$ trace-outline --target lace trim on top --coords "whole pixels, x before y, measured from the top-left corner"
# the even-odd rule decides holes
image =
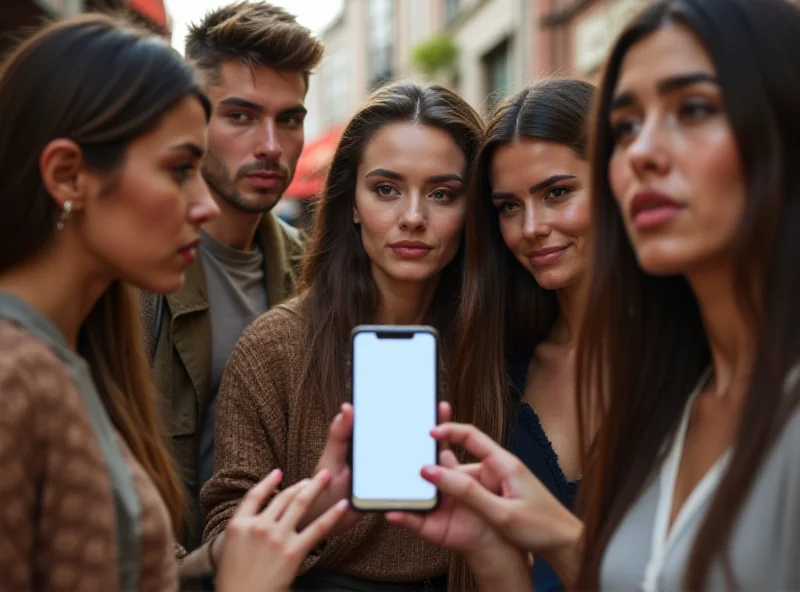
[[[545,451],[545,459],[557,483],[557,485],[565,500],[572,506],[578,487],[580,483],[580,479],[573,481],[568,480],[560,467],[557,454],[554,449],[542,426],[538,416],[530,405],[522,401],[518,408],[518,414],[522,424],[528,432]]]

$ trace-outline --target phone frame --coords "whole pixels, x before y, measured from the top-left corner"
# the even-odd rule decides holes
[[[354,422],[357,421],[357,411],[355,407],[354,381],[355,375],[355,339],[358,334],[365,333],[387,334],[393,336],[387,338],[402,339],[399,334],[409,334],[413,335],[423,333],[431,334],[434,338],[435,366],[434,387],[435,391],[433,400],[434,410],[434,425],[438,425],[438,406],[440,401],[439,384],[440,365],[439,344],[439,333],[434,327],[423,325],[359,325],[351,331],[351,381],[350,400],[354,407]],[[350,505],[353,510],[360,512],[377,512],[400,511],[418,513],[426,513],[434,510],[440,505],[440,495],[437,487],[433,496],[430,500],[393,500],[389,499],[369,500],[357,498],[353,493],[355,472],[353,466],[353,453],[354,445],[353,438],[350,443],[349,458],[349,464],[351,468],[350,483]],[[435,440],[435,450],[433,464],[438,464],[440,453],[440,443]]]

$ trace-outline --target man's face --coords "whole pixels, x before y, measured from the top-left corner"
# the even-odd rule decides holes
[[[250,213],[262,213],[272,209],[291,182],[304,142],[303,122],[307,112],[303,104],[306,86],[302,72],[278,71],[266,66],[250,67],[235,61],[225,61],[220,68],[219,83],[210,89],[213,112],[209,126],[208,154],[203,169],[204,177],[215,195],[238,210]]]

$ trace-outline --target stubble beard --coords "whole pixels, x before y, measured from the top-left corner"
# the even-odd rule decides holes
[[[229,170],[221,159],[214,152],[208,151],[202,170],[203,176],[210,189],[226,203],[240,211],[252,214],[261,214],[271,211],[283,195],[272,191],[254,189],[257,199],[248,199],[236,187]]]

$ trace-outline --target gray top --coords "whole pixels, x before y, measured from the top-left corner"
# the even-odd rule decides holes
[[[655,592],[682,590],[689,557],[699,527],[731,458],[731,449],[724,453],[695,488],[677,515],[670,532],[666,535],[678,466],[683,448],[691,406],[700,388],[690,398],[680,426],[668,453],[643,493],[628,512],[610,541],[601,566],[600,581],[602,590]],[[771,452],[767,457],[735,524],[730,543],[730,558],[736,585],[743,591],[766,592],[781,590],[800,590],[800,448],[800,410],[795,409]],[[729,589],[720,563],[712,566],[707,589],[723,591]]]
[[[132,592],[138,589],[141,537],[140,506],[132,476],[117,441],[115,430],[97,391],[88,364],[70,348],[60,330],[49,320],[32,306],[10,293],[0,292],[0,317],[10,321],[48,346],[61,360],[72,378],[79,393],[89,418],[91,427],[105,461],[115,500],[120,588],[121,592]]]
[[[203,419],[198,446],[198,492],[213,474],[215,410],[217,393],[226,363],[241,334],[248,325],[268,309],[264,263],[264,256],[257,240],[252,251],[244,251],[232,248],[218,242],[206,232],[201,231],[201,243],[199,250],[206,279],[210,314],[212,363],[209,406]]]

